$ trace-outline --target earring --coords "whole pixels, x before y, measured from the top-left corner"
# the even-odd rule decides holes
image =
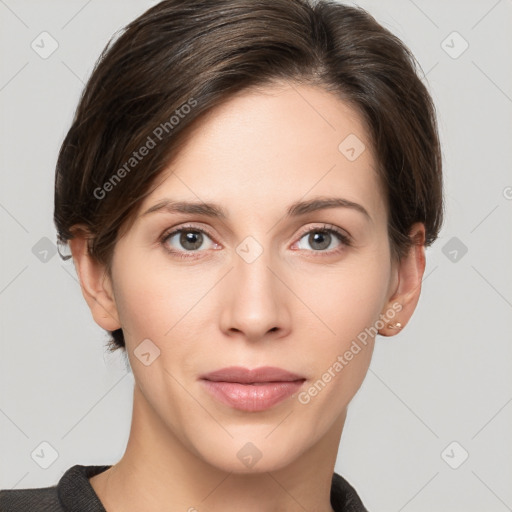
[[[395,323],[397,324],[388,324],[387,327],[391,329],[401,329],[402,325],[400,322]]]

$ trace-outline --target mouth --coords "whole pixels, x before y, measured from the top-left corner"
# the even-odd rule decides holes
[[[251,370],[240,367],[229,367],[201,376],[200,380],[212,397],[224,404],[236,409],[248,412],[256,412],[266,410],[281,402],[298,391],[306,381],[305,377],[274,367],[262,367]]]

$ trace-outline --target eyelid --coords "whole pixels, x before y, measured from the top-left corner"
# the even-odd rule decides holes
[[[179,225],[165,230],[163,234],[159,238],[160,242],[165,245],[165,241],[178,232],[188,230],[193,231],[197,231],[205,234],[209,236],[215,244],[220,245],[215,238],[208,229],[192,224],[185,224],[183,225]],[[202,252],[201,250],[197,252]]]
[[[351,235],[345,230],[343,230],[331,224],[325,223],[320,223],[320,226],[309,226],[303,229],[298,236],[301,238],[304,235],[312,231],[332,231],[339,235],[342,239],[346,239],[348,241],[352,241]]]

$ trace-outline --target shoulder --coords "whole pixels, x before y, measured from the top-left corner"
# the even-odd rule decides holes
[[[368,512],[356,491],[347,480],[346,480],[340,475],[334,472],[332,480],[331,495],[331,504],[335,512]]]
[[[74,465],[65,472],[56,485],[49,487],[21,489],[0,490],[0,512],[31,512],[36,510],[40,512],[61,512],[76,511],[105,512],[102,505],[89,482],[89,478],[109,468],[111,466],[92,466]]]
[[[59,512],[64,509],[60,507],[57,491],[57,485],[52,487],[24,489],[0,490],[0,510],[3,512],[26,512],[36,510],[43,512]]]

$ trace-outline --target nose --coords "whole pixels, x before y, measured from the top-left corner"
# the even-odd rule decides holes
[[[249,341],[256,341],[268,338],[273,339],[284,336],[289,332],[291,318],[289,304],[291,293],[287,288],[278,269],[264,251],[256,260],[249,263],[242,258],[236,257],[234,261],[234,267],[223,282],[222,297],[221,328],[224,333],[232,337],[245,338]]]

